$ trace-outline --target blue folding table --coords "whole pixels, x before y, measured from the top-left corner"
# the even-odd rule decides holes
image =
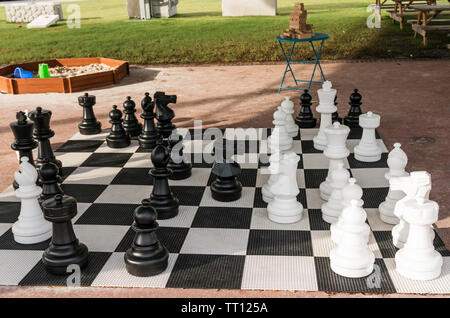
[[[320,57],[323,47],[324,41],[330,37],[330,35],[323,33],[315,33],[314,37],[302,39],[291,39],[289,38],[285,39],[278,37],[276,38],[280,45],[283,54],[287,64],[285,69],[281,83],[278,92],[279,92],[283,89],[299,90],[303,90],[303,88],[283,86],[287,72],[291,73],[297,87],[299,82],[304,82],[309,83],[308,88],[309,90],[312,83],[322,83],[326,80],[321,67],[320,62]],[[300,61],[292,60],[292,56],[294,52],[295,44],[301,42],[309,42],[312,48],[316,60],[308,61]],[[314,64],[314,68],[310,80],[297,80],[291,67],[291,63]],[[289,56],[287,55],[285,50],[283,46],[283,42],[288,42],[292,43],[292,45]],[[317,66],[319,68],[322,81],[313,81]],[[314,45],[313,41],[321,41],[319,50],[317,51]]]

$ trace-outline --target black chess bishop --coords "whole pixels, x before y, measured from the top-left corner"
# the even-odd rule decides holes
[[[134,221],[131,228],[136,232],[132,245],[126,252],[124,256],[127,271],[132,275],[142,277],[154,276],[162,272],[167,268],[169,253],[165,246],[163,246],[157,237],[156,232],[159,226],[156,220],[158,216],[154,207],[152,207],[149,200],[144,199],[141,205],[134,210]]]
[[[168,107],[169,104],[177,102],[177,95],[167,95],[163,92],[156,92],[154,95],[154,99],[156,106],[156,117],[158,122],[157,127],[159,133],[163,138],[167,139],[172,133],[176,127],[172,122],[172,121],[175,116],[174,111]]]
[[[362,104],[361,99],[362,101],[362,97],[361,95],[358,91],[358,89],[354,89],[354,91],[350,96],[350,103],[349,101],[350,108],[347,116],[345,116],[344,120],[344,124],[350,127],[351,128],[359,128],[359,117],[362,113],[361,106]]]
[[[342,119],[343,118],[339,117],[338,111],[336,110],[337,111],[332,114],[332,123],[336,122],[340,122],[338,123],[342,124]],[[337,102],[337,96],[336,94],[334,101],[334,104],[337,108],[338,103]]]
[[[307,89],[305,89],[303,94],[300,97],[300,103],[301,107],[300,111],[298,115],[295,119],[296,124],[301,128],[313,128],[316,126],[317,120],[313,115],[312,111],[311,110],[312,102],[312,97]]]
[[[59,184],[62,182],[62,178],[58,174],[58,167],[52,162],[46,159],[39,169],[39,182],[42,186],[42,192],[40,195],[40,202],[42,202],[53,197],[58,194],[65,195]]]
[[[154,121],[155,116],[154,111],[155,104],[151,97],[150,97],[148,92],[146,92],[144,97],[141,102],[141,107],[142,105],[143,112],[140,117],[144,119],[144,126],[142,131],[138,138],[139,144],[141,148],[151,150],[155,147],[158,137],[158,133]]]
[[[125,131],[122,124],[123,121],[122,116],[122,112],[118,109],[116,105],[113,105],[112,109],[109,113],[110,121],[111,125],[110,134],[106,138],[107,143],[108,147],[113,148],[122,148],[126,147],[130,145],[130,137]]]
[[[96,118],[94,112],[93,107],[96,103],[96,97],[87,93],[83,95],[78,97],[78,101],[79,105],[83,108],[83,116],[82,120],[78,125],[80,133],[84,135],[90,135],[99,134],[101,131],[101,124]]]
[[[130,96],[126,96],[126,100],[123,104],[124,112],[123,126],[125,131],[127,132],[130,137],[131,138],[138,137],[141,133],[142,129],[142,125],[138,120],[135,114],[136,110],[136,105],[134,101],[132,100]]]
[[[168,164],[168,168],[173,172],[169,178],[169,179],[174,180],[181,180],[186,179],[190,177],[192,173],[192,164],[186,162],[183,153],[183,137],[177,133],[173,132],[168,138],[168,142],[170,154],[170,159]]]

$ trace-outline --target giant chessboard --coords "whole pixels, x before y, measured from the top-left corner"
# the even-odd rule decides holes
[[[185,140],[185,155],[195,160],[190,179],[169,182],[172,190],[180,200],[180,213],[173,219],[159,221],[158,237],[170,252],[169,265],[166,271],[154,277],[140,278],[129,275],[125,269],[124,252],[130,247],[134,234],[130,227],[133,221],[133,211],[143,199],[149,197],[152,190],[152,179],[148,172],[152,166],[149,153],[139,148],[137,141],[122,149],[109,149],[105,141],[106,133],[93,136],[75,135],[54,152],[64,165],[62,189],[78,200],[78,214],[73,221],[77,237],[89,247],[89,264],[81,275],[81,286],[90,286],[282,290],[297,290],[339,292],[396,293],[450,293],[450,254],[437,234],[434,242],[437,250],[445,257],[441,278],[426,282],[414,281],[401,277],[395,270],[394,256],[397,249],[392,245],[391,226],[379,220],[377,207],[388,193],[388,184],[383,175],[388,171],[386,162],[388,151],[377,133],[377,139],[383,150],[381,162],[363,163],[355,160],[352,151],[361,136],[361,130],[353,129],[346,144],[352,152],[345,163],[364,191],[363,200],[371,231],[369,245],[376,257],[374,273],[366,278],[352,279],[339,276],[331,271],[329,253],[333,245],[330,236],[330,225],[322,221],[320,208],[323,202],[319,196],[319,185],[327,175],[328,161],[321,152],[314,149],[312,139],[318,129],[301,129],[300,136],[295,139],[293,150],[302,157],[298,166],[297,177],[300,192],[298,198],[305,208],[302,220],[293,224],[275,224],[267,218],[266,205],[262,199],[261,188],[268,178],[264,171],[267,165],[267,136],[261,128],[256,136],[227,128],[225,136],[234,140],[245,153],[235,156],[242,168],[240,180],[243,185],[242,197],[238,201],[227,203],[212,200],[209,186],[213,179],[211,172],[212,163],[202,159],[201,153],[211,153],[212,141]],[[48,247],[49,241],[34,245],[21,245],[14,242],[11,227],[17,219],[20,206],[10,186],[0,197],[0,285],[43,286],[66,286],[66,277],[52,276],[45,271],[41,258],[44,250]],[[179,131],[185,135],[187,130]]]

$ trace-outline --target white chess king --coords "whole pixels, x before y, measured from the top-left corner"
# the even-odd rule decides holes
[[[294,109],[294,104],[290,99],[290,97],[285,97],[285,99],[281,104],[281,108],[286,114],[286,128],[288,132],[289,135],[293,138],[297,136],[298,134],[299,129],[295,122],[293,117]]]
[[[13,224],[12,229],[14,239],[17,243],[24,244],[35,244],[49,239],[52,235],[52,227],[51,223],[45,220],[40,206],[38,200],[38,198],[43,189],[36,185],[36,182],[38,175],[36,168],[29,162],[29,157],[22,157],[19,167],[19,172],[15,172],[14,177],[19,186],[19,187],[15,192],[16,197],[21,200],[21,204],[20,213],[17,221]]]
[[[325,133],[325,128],[332,124],[332,113],[336,112],[337,108],[334,104],[335,97],[337,93],[336,89],[332,89],[332,83],[329,81],[325,81],[322,86],[322,88],[317,91],[319,98],[319,104],[315,110],[321,114],[319,132],[313,139],[314,148],[322,151],[326,148],[327,144],[327,137]]]
[[[375,130],[380,124],[380,115],[374,113],[370,111],[365,114],[359,115],[359,124],[363,129],[362,137],[358,145],[354,149],[354,155],[355,159],[364,162],[375,162],[380,160],[382,151],[376,140]]]

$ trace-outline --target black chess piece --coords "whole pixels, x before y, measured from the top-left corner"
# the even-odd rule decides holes
[[[136,109],[136,105],[134,101],[133,100],[132,101],[130,96],[126,96],[126,100],[123,104],[124,110],[124,114],[123,124],[124,130],[128,133],[131,138],[136,137],[138,137],[141,133],[142,129],[142,125],[138,120],[135,115]]]
[[[77,212],[77,201],[72,196],[62,195],[58,194],[51,198],[42,202],[42,206],[45,219],[52,222],[53,229],[52,238],[49,246],[44,252],[42,260],[46,270],[51,274],[60,275],[67,275],[67,266],[75,264],[82,269],[88,264],[88,249],[85,244],[80,243],[75,234],[72,224],[72,218],[76,216]]]
[[[52,114],[51,110],[44,110],[40,107],[37,107],[35,111],[31,111],[28,116],[34,123],[33,137],[38,140],[38,155],[35,162],[36,167],[39,169],[46,159],[47,159],[57,165],[58,169],[58,174],[61,175],[62,171],[62,165],[61,161],[56,159],[50,144],[50,139],[55,135],[54,131],[50,129],[50,122]]]
[[[342,119],[343,118],[339,117],[338,111],[337,111],[332,114],[332,123],[336,122],[340,122],[338,123],[342,124]],[[334,104],[337,108],[337,96],[336,94],[334,101]]]
[[[174,180],[181,180],[186,179],[190,177],[192,173],[192,163],[186,163],[183,153],[183,138],[180,134],[173,133],[169,136],[168,140],[170,155],[170,159],[168,163],[168,168],[173,171],[170,177],[169,175],[169,179]]]
[[[136,232],[132,245],[126,252],[124,256],[127,271],[132,275],[142,277],[154,276],[162,272],[167,268],[169,255],[168,251],[157,238],[156,231],[159,226],[156,221],[158,216],[155,208],[150,205],[150,200],[144,199],[141,205],[134,210],[134,221],[131,228]]]
[[[241,197],[242,189],[242,184],[237,179],[241,172],[240,165],[232,160],[231,158],[235,151],[230,151],[230,149],[234,149],[234,144],[232,140],[218,139],[214,142],[214,150],[215,162],[212,169],[212,173],[216,176],[216,180],[212,182],[210,187],[213,199],[223,202],[228,202],[237,200]]]
[[[350,95],[350,99],[349,106],[350,104],[350,109],[347,116],[345,116],[344,120],[344,124],[350,127],[351,128],[359,128],[359,117],[362,113],[361,107],[362,103],[361,101],[362,97],[360,93],[359,94],[358,89],[354,89],[354,92]]]
[[[125,131],[122,124],[123,120],[122,119],[122,112],[118,109],[116,105],[113,105],[113,109],[109,112],[110,122],[112,124],[111,128],[110,133],[106,138],[107,143],[108,147],[113,148],[122,148],[126,147],[130,145],[130,137]]]
[[[12,149],[19,152],[19,159],[25,156],[29,158],[29,163],[34,164],[33,155],[32,150],[36,148],[38,144],[33,138],[33,122],[27,120],[25,113],[21,111],[16,113],[16,117],[17,121],[10,123],[10,127],[14,135],[15,139],[11,146]],[[17,183],[14,179],[13,186],[15,190],[19,187]]]
[[[156,117],[158,122],[157,127],[158,131],[162,137],[167,139],[171,135],[173,130],[177,127],[172,123],[172,120],[175,116],[174,111],[168,107],[168,104],[177,102],[177,95],[167,95],[163,92],[156,92],[154,95],[154,99],[156,106]]]
[[[40,202],[42,202],[57,195],[57,194],[64,195],[64,193],[59,184],[62,181],[60,176],[58,174],[58,167],[53,163],[46,159],[39,169],[39,181],[42,186],[42,192],[40,196]]]
[[[153,150],[151,154],[151,159],[154,167],[150,172],[153,178],[153,189],[150,198],[150,203],[156,210],[158,215],[158,219],[168,219],[178,215],[179,209],[179,201],[173,194],[169,186],[168,179],[172,172],[167,166],[170,156],[167,148],[162,145],[162,140],[159,138],[157,145]]]
[[[94,113],[93,108],[96,102],[96,97],[87,93],[83,95],[78,97],[78,101],[79,105],[83,108],[83,116],[82,120],[78,125],[80,133],[84,135],[90,135],[99,134],[101,131],[101,124],[96,118]]]
[[[312,111],[311,110],[312,102],[311,104],[312,98],[312,97],[307,89],[305,89],[303,94],[300,97],[300,103],[301,107],[300,111],[298,115],[295,119],[296,124],[301,128],[315,128],[317,121],[317,120],[313,115]]]
[[[144,119],[144,127],[141,133],[138,138],[140,147],[144,149],[152,150],[156,146],[156,142],[158,138],[158,133],[154,121],[154,108],[155,104],[150,97],[148,92],[147,92],[141,102],[141,107],[142,105],[143,113],[139,116]]]

